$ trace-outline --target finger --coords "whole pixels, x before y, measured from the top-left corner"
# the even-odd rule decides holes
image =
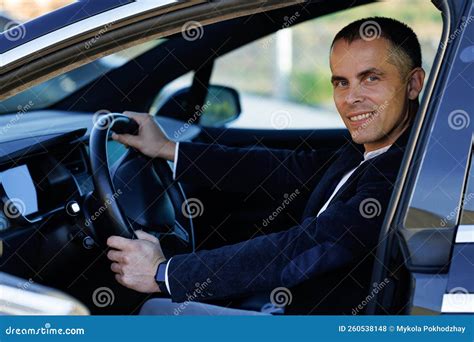
[[[128,250],[133,243],[133,240],[124,238],[119,236],[112,236],[107,239],[107,245],[112,248],[120,250]]]
[[[133,118],[137,116],[140,116],[146,114],[146,113],[137,112],[133,111],[125,111],[124,110],[123,115],[129,116],[127,117]]]
[[[122,113],[126,116],[135,120],[140,124],[144,122],[144,120],[148,119],[149,118],[149,114],[147,113],[142,113],[130,111],[125,111]]]
[[[121,262],[123,259],[123,253],[120,251],[114,250],[110,250],[107,254],[107,258],[112,261]]]
[[[125,284],[124,280],[124,276],[121,274],[115,274],[115,278],[117,282],[123,286],[128,287]]]
[[[138,148],[140,141],[140,137],[136,135],[126,134],[121,134],[113,133],[111,138],[125,145],[133,147]]]
[[[117,274],[123,274],[122,270],[122,266],[118,263],[112,263],[110,267],[113,272]]]
[[[149,241],[153,243],[159,243],[159,240],[154,236],[150,234],[145,232],[142,230],[136,230],[135,233],[139,239],[145,240]]]

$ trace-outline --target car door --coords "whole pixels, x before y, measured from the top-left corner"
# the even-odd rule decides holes
[[[123,49],[126,44],[133,45],[140,39],[146,40],[151,36],[160,37],[187,30],[185,24],[189,22],[190,17],[207,24],[217,21],[226,14],[236,17],[264,11],[268,8],[276,8],[289,6],[300,1],[280,2],[270,3],[263,1],[241,3],[232,1],[217,3],[197,0],[189,1],[164,0],[156,1],[139,0],[135,1],[121,0],[108,0],[103,2],[89,1],[79,1],[24,24],[13,27],[0,35],[0,88],[1,98],[5,98],[40,81],[40,77],[51,77],[77,67],[111,52]],[[58,59],[58,53],[63,57]],[[78,10],[79,16],[74,15]],[[176,15],[168,14],[180,12]]]
[[[472,18],[474,7],[471,1],[443,3],[441,7],[446,25],[436,64],[439,68],[431,80],[432,91],[427,92],[412,137],[414,153],[406,156],[400,179],[400,191],[393,194],[392,209],[387,216],[378,251],[373,280],[375,284],[386,284],[383,289],[372,296],[376,299],[369,302],[369,313],[414,314],[473,313],[474,280],[473,276],[474,252],[472,223],[472,141],[474,104],[471,99],[474,82],[474,56],[473,52],[474,26],[468,24],[465,18]]]
[[[269,6],[276,8],[293,2],[275,2],[269,4],[265,2],[237,2],[213,3],[201,1],[180,2],[176,1],[135,1],[124,2],[78,21],[70,22],[47,32],[41,30],[41,23],[64,19],[67,7],[52,13],[44,18],[39,18],[16,29],[40,33],[36,37],[22,35],[1,54],[0,70],[1,86],[0,95],[2,99],[51,77],[73,69],[111,51],[124,49],[126,44],[121,39],[126,37],[128,44],[136,44],[139,39],[149,39],[173,33],[181,34],[183,24],[187,22],[191,14],[190,9],[197,9],[197,12],[192,12],[196,19],[211,21],[219,21],[221,16],[229,15],[236,16],[250,14],[264,10]],[[75,289],[87,303],[91,304],[90,288],[81,284],[75,283]],[[10,233],[19,239],[13,246],[22,245],[28,250],[28,244],[22,244],[27,238],[16,231]],[[95,307],[93,313],[112,312],[113,308]],[[6,31],[1,37],[11,42],[12,31]],[[85,8],[92,2],[81,1],[77,3]],[[92,121],[87,118],[80,125],[89,125]],[[62,111],[66,117],[67,108],[63,108]],[[136,300],[125,295],[125,299]],[[31,249],[30,253],[34,254],[36,250]],[[128,306],[138,308],[137,304]],[[60,279],[64,274],[57,274]],[[165,14],[175,14],[169,17]],[[161,25],[155,25],[158,20]],[[78,113],[68,113],[74,115]]]

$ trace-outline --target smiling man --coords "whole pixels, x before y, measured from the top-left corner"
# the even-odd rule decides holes
[[[373,151],[391,145],[406,130],[418,108],[418,95],[424,82],[424,72],[421,66],[421,53],[418,41],[409,35],[403,35],[407,28],[401,31],[396,21],[380,18],[376,21],[368,19],[356,22],[343,29],[336,36],[333,43],[330,58],[330,63],[332,74],[331,80],[334,88],[334,100],[339,113],[349,131],[355,143],[363,144],[366,152]],[[364,37],[363,31],[371,25],[371,31],[379,37],[375,39],[371,36]],[[358,25],[361,32],[353,32]],[[381,25],[385,30],[381,31]]]
[[[290,192],[306,186],[310,188],[302,217],[299,223],[287,229],[212,250],[202,250],[195,253],[175,256],[167,260],[163,254],[158,240],[150,234],[137,232],[138,240],[130,240],[115,236],[108,238],[110,265],[118,283],[144,293],[163,292],[172,298],[152,299],[141,308],[143,314],[258,314],[258,312],[229,309],[201,303],[187,303],[182,310],[179,302],[231,298],[284,288],[292,295],[293,305],[299,305],[299,313],[330,313],[332,309],[323,306],[324,299],[339,287],[347,286],[347,278],[360,279],[340,293],[340,304],[347,312],[363,300],[368,292],[373,255],[378,242],[380,230],[398,172],[412,121],[418,109],[418,97],[422,89],[425,74],[421,66],[421,49],[415,33],[404,24],[392,19],[375,17],[358,20],[343,28],[335,37],[330,52],[330,63],[336,107],[353,139],[335,153],[324,150],[303,151],[271,150],[260,148],[236,148],[195,143],[175,143],[167,139],[149,115],[129,113],[140,125],[138,136],[114,135],[115,139],[153,158],[164,158],[175,161],[175,176],[179,181],[210,185],[218,182],[221,189],[232,191],[250,191],[258,186],[273,187]],[[194,296],[197,284],[206,284],[204,289],[199,288],[199,296]],[[219,168],[214,164],[219,159]],[[251,171],[252,177],[245,176]]]

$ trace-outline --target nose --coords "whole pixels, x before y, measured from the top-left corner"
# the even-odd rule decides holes
[[[360,85],[356,85],[350,87],[346,95],[345,100],[347,104],[354,104],[359,103],[363,101],[363,94],[362,89]]]

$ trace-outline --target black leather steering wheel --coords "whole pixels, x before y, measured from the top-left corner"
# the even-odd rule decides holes
[[[90,135],[89,147],[92,176],[95,189],[95,208],[99,208],[100,214],[97,221],[100,222],[94,230],[103,244],[110,235],[116,235],[131,239],[135,239],[134,227],[149,229],[156,232],[161,236],[174,236],[174,240],[179,240],[178,245],[173,241],[172,253],[194,251],[194,234],[192,217],[184,214],[190,211],[186,197],[182,188],[178,182],[174,181],[172,172],[168,162],[163,159],[157,158],[151,159],[130,148],[122,158],[129,163],[141,163],[139,169],[144,177],[158,178],[154,180],[146,179],[145,183],[153,183],[160,184],[158,190],[149,187],[148,192],[155,190],[162,193],[148,194],[149,202],[155,202],[158,196],[170,202],[174,213],[174,220],[168,224],[159,226],[155,224],[154,227],[146,227],[147,223],[130,221],[122,207],[128,203],[120,203],[111,175],[107,155],[107,144],[110,130],[120,134],[137,134],[139,126],[134,120],[122,114],[110,113],[99,118],[94,125]],[[152,204],[144,203],[143,210],[150,208]],[[128,193],[133,193],[134,189],[130,189]]]

